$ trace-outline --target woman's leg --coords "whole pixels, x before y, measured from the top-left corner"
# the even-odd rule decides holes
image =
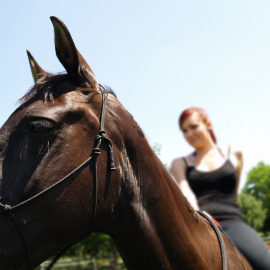
[[[221,227],[233,243],[246,258],[254,269],[255,270],[270,270],[270,254],[266,246],[261,238],[257,233],[257,232],[244,222],[240,221],[232,221],[230,222],[225,222],[221,223]]]

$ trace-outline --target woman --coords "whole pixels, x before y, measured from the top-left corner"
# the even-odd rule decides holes
[[[241,171],[243,163],[242,152],[234,150],[233,152],[230,147],[225,155],[216,144],[216,138],[212,128],[212,125],[205,111],[200,108],[193,107],[182,112],[179,119],[179,126],[187,142],[194,148],[194,152],[183,158],[177,158],[172,163],[171,172],[183,192],[195,209],[199,209],[207,212],[219,222],[222,228],[236,246],[248,260],[254,269],[266,270],[270,270],[270,255],[264,243],[255,230],[248,226],[240,212],[237,202],[237,196]]]

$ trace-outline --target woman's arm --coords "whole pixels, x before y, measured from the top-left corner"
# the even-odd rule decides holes
[[[186,178],[186,166],[184,162],[181,158],[180,158],[173,160],[171,167],[171,173],[172,175],[175,179],[178,184],[179,184],[180,188],[184,195],[188,200],[195,210],[199,210],[199,209],[196,196],[195,195],[191,189],[188,182]]]
[[[238,195],[240,182],[241,174],[243,166],[243,155],[241,151],[237,150],[238,151],[233,151],[234,155],[236,159],[236,172],[237,180],[236,184],[237,202],[238,200]]]

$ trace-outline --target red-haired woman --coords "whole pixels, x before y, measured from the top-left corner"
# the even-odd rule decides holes
[[[270,255],[264,243],[255,230],[248,226],[240,212],[237,202],[237,195],[239,183],[243,162],[242,153],[239,151],[228,149],[227,153],[223,153],[216,143],[216,138],[212,128],[212,125],[205,111],[201,108],[193,107],[182,112],[179,119],[179,126],[187,142],[194,148],[194,152],[185,157],[175,159],[172,163],[171,172],[183,192],[195,209],[206,211],[219,222],[222,228],[234,244],[244,255],[248,260],[254,269],[270,270]]]

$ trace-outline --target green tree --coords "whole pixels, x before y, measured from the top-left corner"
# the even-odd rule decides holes
[[[162,154],[161,153],[161,148],[162,148],[161,144],[155,143],[152,148],[154,152],[158,155]]]
[[[83,240],[78,243],[74,245],[68,250],[67,255],[72,256],[77,256],[81,257],[89,255],[94,256],[107,256],[112,253],[114,252],[115,248],[114,244],[112,240],[108,235],[100,233],[92,233],[92,234]]]
[[[249,172],[248,174],[246,183],[243,189],[243,192],[250,194],[256,198],[257,200],[261,201],[262,205],[264,209],[267,209],[267,213],[266,217],[262,231],[266,233],[270,231],[270,176],[270,165],[267,165],[263,162],[259,162],[257,166],[252,168]]]
[[[239,197],[239,206],[242,213],[248,224],[252,227],[257,231],[260,232],[264,225],[264,222],[266,217],[267,209],[263,209],[262,202],[258,200],[253,196],[242,191]]]

